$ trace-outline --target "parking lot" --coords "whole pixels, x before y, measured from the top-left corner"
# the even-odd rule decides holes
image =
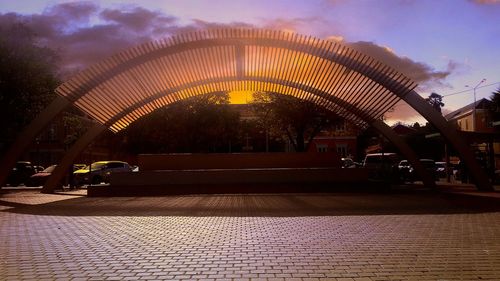
[[[252,279],[281,280],[500,280],[500,205],[490,198],[423,191],[396,191],[381,193],[202,195],[179,196],[87,198],[84,190],[54,194],[41,194],[36,191],[12,191],[4,191],[0,200],[0,251],[2,255],[0,270],[0,280],[144,280],[167,279],[239,280]]]

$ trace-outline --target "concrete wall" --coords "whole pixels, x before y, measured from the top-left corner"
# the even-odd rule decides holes
[[[388,187],[384,184],[368,181],[368,169],[317,168],[268,168],[264,169],[228,169],[149,171],[144,171],[133,173],[116,173],[111,175],[110,186],[88,186],[88,196],[145,196],[177,194],[213,194],[236,193],[267,193],[314,192],[351,191],[368,188],[378,190]]]
[[[341,166],[340,159],[336,153],[241,153],[239,154],[142,154],[138,156],[138,163],[141,171],[174,170],[218,169],[237,169],[260,168],[298,168],[321,167],[338,168]]]

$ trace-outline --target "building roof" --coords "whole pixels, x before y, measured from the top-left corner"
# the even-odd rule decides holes
[[[492,102],[487,99],[483,98],[479,100],[478,100],[474,103],[469,104],[450,113],[444,116],[448,120],[456,119],[470,112],[475,108],[478,109],[483,109],[489,105]]]
[[[398,123],[392,126],[391,127],[394,132],[399,135],[407,135],[413,133],[414,133],[417,131],[413,128],[400,123]]]

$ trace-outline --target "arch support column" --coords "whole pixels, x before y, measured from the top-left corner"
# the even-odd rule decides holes
[[[376,120],[370,124],[378,131],[386,137],[391,143],[395,145],[398,149],[406,158],[411,164],[415,171],[419,176],[421,178],[424,185],[431,188],[435,188],[435,182],[431,175],[425,169],[421,163],[416,153],[404,141],[401,137],[396,134],[387,124],[380,120]]]
[[[11,172],[16,162],[41,131],[59,114],[71,104],[68,100],[60,96],[53,100],[51,104],[40,113],[38,115],[22,132],[16,139],[4,156],[0,164],[0,188],[5,185],[7,178]]]
[[[53,171],[51,175],[47,180],[42,189],[41,193],[53,193],[56,188],[62,181],[66,175],[68,175],[74,161],[88,145],[102,133],[108,128],[101,124],[98,123],[93,126],[81,137],[78,140],[65,154],[63,158]]]
[[[459,135],[455,127],[450,125],[442,115],[428,104],[423,98],[414,91],[409,93],[401,98],[418,112],[433,125],[434,125],[443,136],[457,151],[460,157],[461,161],[464,161],[466,166],[475,182],[477,189],[483,191],[494,191],[486,173],[481,168],[468,145]]]

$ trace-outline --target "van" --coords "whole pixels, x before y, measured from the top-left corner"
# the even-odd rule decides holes
[[[399,163],[399,158],[396,153],[375,153],[371,154],[367,154],[364,159],[363,166],[366,168],[380,168],[386,165],[398,165]]]
[[[396,153],[374,153],[372,154],[367,154],[363,162],[363,167],[372,170],[369,172],[369,176],[371,179],[380,180],[394,182],[400,182],[400,179],[398,170],[399,158]]]

